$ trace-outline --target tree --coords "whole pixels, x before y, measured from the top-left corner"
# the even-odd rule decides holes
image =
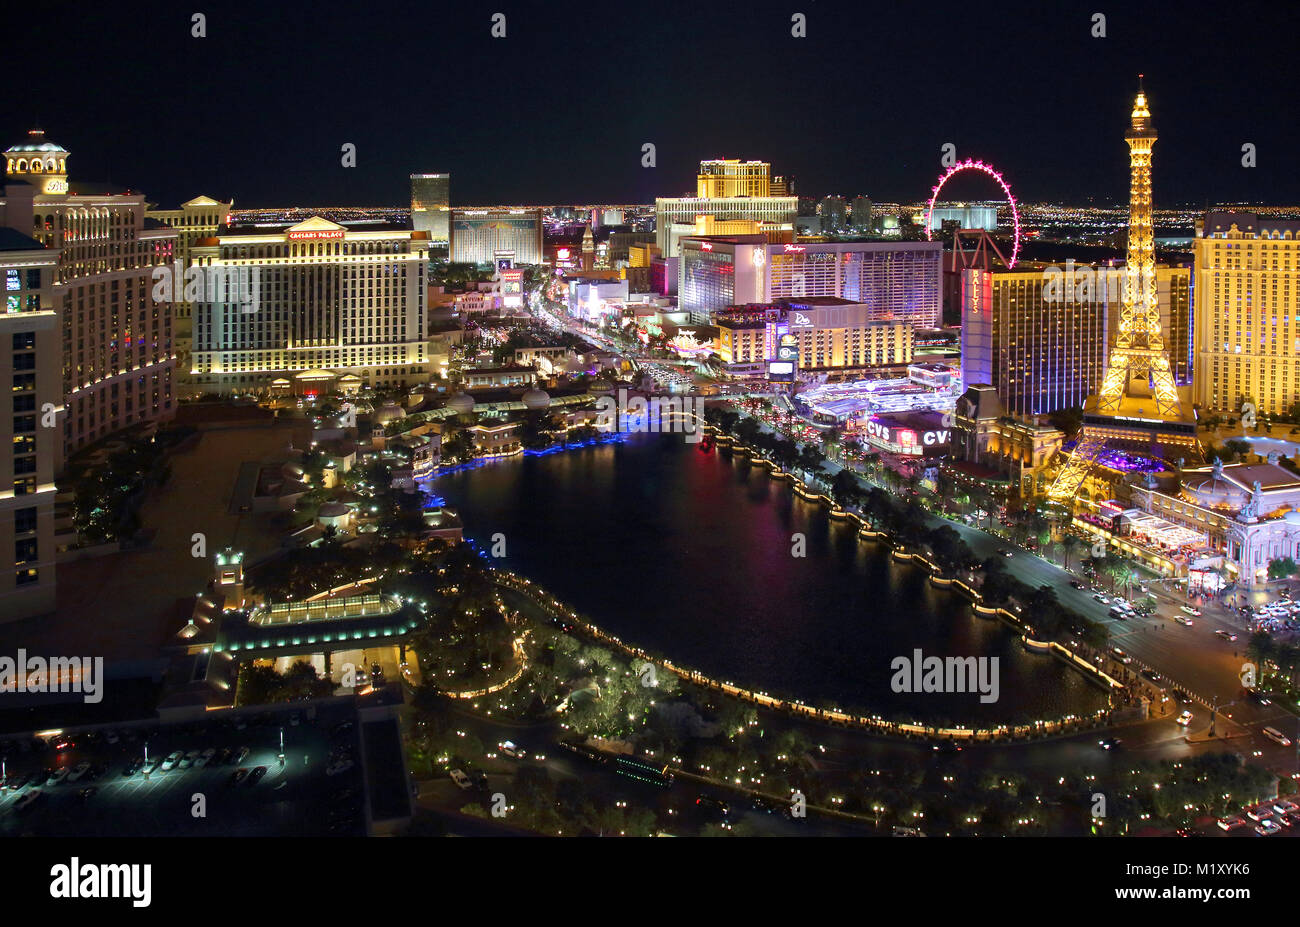
[[[1281,579],[1294,575],[1299,569],[1293,558],[1289,557],[1285,557],[1271,560],[1268,566],[1268,574],[1269,578],[1274,580]]]
[[[1069,569],[1069,559],[1071,552],[1076,551],[1082,546],[1083,542],[1076,536],[1072,534],[1066,534],[1062,541],[1063,554],[1064,560],[1063,567],[1067,572]]]

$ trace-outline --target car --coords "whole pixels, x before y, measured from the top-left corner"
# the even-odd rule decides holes
[[[202,752],[196,760],[195,765],[201,768],[213,764],[213,759],[216,754],[216,749],[212,747],[208,747]]]
[[[1152,669],[1145,669],[1141,671],[1141,675],[1150,681],[1157,684],[1163,681],[1163,677],[1156,671]]]
[[[458,787],[463,790],[469,790],[474,786],[467,775],[459,769],[453,769],[449,771],[449,776]]]
[[[1187,615],[1197,615],[1200,613],[1192,607],[1185,605],[1180,605],[1179,609]]]
[[[147,775],[157,772],[161,769],[165,761],[163,757],[156,757],[144,766],[144,772]]]
[[[98,787],[94,786],[91,786],[86,788],[81,789],[78,793],[79,798],[83,801],[87,801],[98,792]]]
[[[520,759],[526,757],[526,751],[522,748],[510,741],[504,741],[499,744],[498,748],[503,755],[513,758]]]
[[[1214,634],[1222,639],[1229,642],[1235,642],[1237,639],[1237,635],[1229,631],[1222,629],[1217,629]]]
[[[227,747],[221,749],[208,765],[215,766],[219,766],[228,765],[233,755],[233,751]]]
[[[1076,580],[1070,580],[1068,584],[1073,588],[1078,589],[1084,589],[1083,585],[1080,581]]]
[[[62,782],[69,773],[68,768],[63,767],[54,770],[52,775],[50,775],[47,781],[51,784],[57,784]]]
[[[697,808],[708,814],[725,818],[729,816],[730,812],[730,808],[727,802],[711,796],[701,795],[694,801]]]
[[[1222,818],[1217,821],[1217,826],[1224,831],[1231,831],[1238,828],[1246,826],[1247,822],[1239,816],[1229,816],[1231,817]]]
[[[106,742],[111,745],[115,745],[119,742],[120,738],[116,731],[112,730],[108,730],[104,736]]]
[[[1110,751],[1117,749],[1123,742],[1121,738],[1106,738],[1098,742],[1103,749]]]
[[[1132,661],[1132,657],[1118,647],[1111,647],[1111,654],[1113,658],[1124,664],[1130,664]]]
[[[328,776],[333,776],[349,770],[355,765],[353,760],[349,757],[341,757],[332,760],[325,771]]]
[[[143,765],[143,759],[138,757],[131,760],[123,769],[122,774],[122,778],[130,778],[138,772]]]
[[[1265,694],[1257,689],[1252,688],[1247,690],[1248,697],[1253,701],[1262,706],[1268,706],[1272,704],[1271,699]]]
[[[21,797],[13,804],[13,810],[20,815],[29,809],[44,797],[44,793],[39,790],[32,790]]]
[[[1101,593],[1095,593],[1091,596],[1094,600],[1102,604],[1109,604],[1109,599]]]
[[[68,773],[66,781],[72,783],[79,780],[91,770],[91,764],[87,762],[82,762],[69,773]]]
[[[57,751],[64,751],[70,749],[76,745],[72,738],[65,736],[59,735],[52,738],[49,744]]]
[[[1188,710],[1184,710],[1176,719],[1176,723],[1185,727],[1189,725],[1193,718],[1192,712]]]
[[[182,769],[187,769],[194,766],[200,755],[199,750],[189,750],[184,756],[178,765]]]
[[[1280,832],[1282,828],[1277,822],[1271,819],[1266,819],[1261,821],[1254,829],[1255,833],[1261,836],[1271,836]]]
[[[248,775],[248,783],[250,786],[256,784],[267,773],[268,769],[266,766],[258,766]]]
[[[175,768],[184,759],[184,754],[180,751],[174,751],[165,758],[161,765],[162,771],[169,771]]]
[[[244,761],[250,754],[250,748],[247,746],[241,746],[236,752],[232,761],[231,761],[234,766]]]
[[[1292,814],[1300,810],[1300,806],[1290,800],[1280,799],[1272,803],[1272,807],[1276,814],[1284,816]]]
[[[486,791],[489,786],[488,778],[485,772],[480,769],[475,769],[470,772],[470,777],[477,789]]]
[[[1249,819],[1258,822],[1270,817],[1273,813],[1271,807],[1267,804],[1262,804],[1246,810],[1246,815]]]
[[[228,784],[233,785],[237,785],[248,776],[249,772],[247,768],[241,767],[233,772],[229,778]]]

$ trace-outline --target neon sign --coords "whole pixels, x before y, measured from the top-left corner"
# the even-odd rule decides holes
[[[293,240],[344,239],[346,230],[342,229],[335,230],[321,230],[291,231],[287,232],[287,239]]]

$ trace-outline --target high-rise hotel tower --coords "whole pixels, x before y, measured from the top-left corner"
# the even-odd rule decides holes
[[[1300,400],[1300,221],[1267,219],[1246,212],[1210,212],[1199,225],[1194,243],[1195,267],[1195,348],[1194,393],[1197,404],[1207,410],[1240,412],[1247,401],[1255,405],[1257,412],[1283,413]]]

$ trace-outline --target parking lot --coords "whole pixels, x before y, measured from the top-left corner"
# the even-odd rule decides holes
[[[85,836],[175,836],[364,835],[365,815],[357,726],[350,706],[328,706],[311,719],[305,711],[284,711],[184,725],[141,727],[87,735],[49,735],[43,743],[11,739],[2,745],[9,787],[0,793],[0,835]],[[282,730],[285,761],[279,760]],[[142,768],[146,745],[150,764]]]

